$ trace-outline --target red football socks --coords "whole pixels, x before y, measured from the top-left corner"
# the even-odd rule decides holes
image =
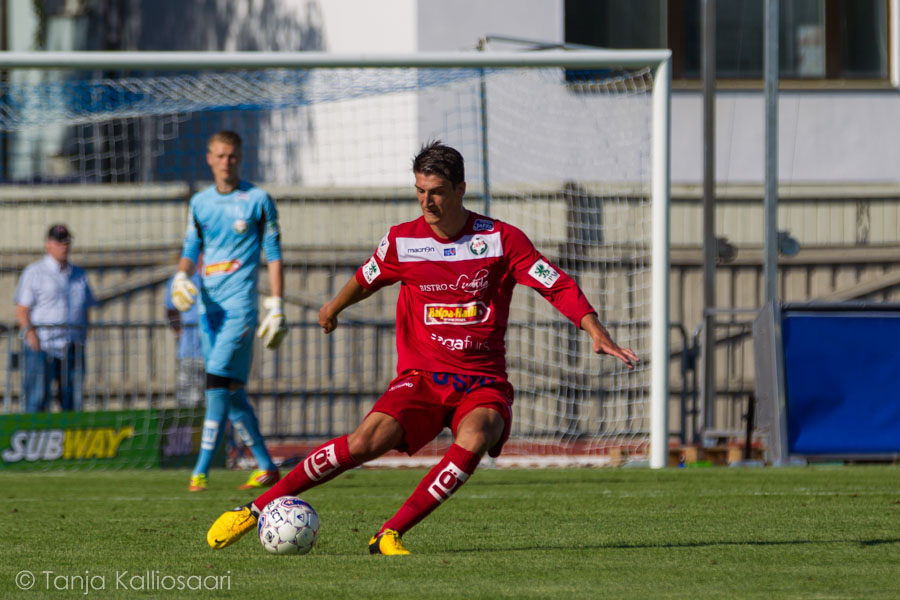
[[[347,470],[360,465],[351,455],[348,444],[348,436],[344,435],[319,446],[269,490],[257,498],[252,504],[260,511],[271,501],[286,495],[297,495],[315,486],[330,480]]]
[[[417,524],[454,493],[468,478],[475,471],[481,457],[455,444],[449,449],[440,462],[432,468],[395,515],[383,525],[382,530],[391,529],[403,534]]]

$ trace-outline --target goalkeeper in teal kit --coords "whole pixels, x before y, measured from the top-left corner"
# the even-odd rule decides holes
[[[226,419],[230,419],[242,440],[251,450],[258,466],[241,489],[271,486],[281,477],[265,446],[254,410],[248,401],[245,388],[252,359],[254,329],[269,350],[277,348],[286,333],[282,299],[283,273],[277,213],[274,203],[265,191],[239,179],[238,168],[241,158],[241,139],[235,132],[223,131],[213,135],[207,145],[207,160],[216,184],[192,196],[186,236],[171,293],[173,305],[181,311],[187,310],[200,298],[200,330],[206,369],[206,411],[199,457],[190,480],[189,491],[207,490],[211,460],[222,439]],[[261,251],[266,255],[271,294],[263,303],[267,312],[258,327],[257,285]],[[200,291],[190,280],[201,251],[203,255]]]

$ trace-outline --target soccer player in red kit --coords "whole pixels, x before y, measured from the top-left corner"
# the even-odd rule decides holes
[[[575,281],[538,252],[524,233],[509,224],[468,211],[463,205],[465,188],[463,157],[455,150],[436,141],[423,147],[412,163],[422,217],[390,228],[374,253],[333,299],[320,308],[319,323],[327,335],[338,326],[338,313],[387,285],[401,282],[396,314],[398,359],[397,376],[354,432],[329,441],[312,452],[284,478],[250,504],[225,513],[211,526],[206,540],[216,550],[231,544],[256,525],[259,511],[277,497],[298,494],[394,449],[414,454],[449,426],[455,441],[437,465],[431,469],[393,517],[386,522],[368,544],[371,554],[409,554],[400,537],[456,492],[474,472],[484,453],[497,457],[509,435],[512,420],[513,388],[506,379],[505,336],[514,285],[523,284],[535,289],[572,322],[591,335],[593,352],[614,356],[632,368],[638,359],[634,352],[614,343]]]

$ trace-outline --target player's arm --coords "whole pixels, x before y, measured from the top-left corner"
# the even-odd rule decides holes
[[[337,317],[342,310],[373,295],[376,291],[367,289],[360,284],[354,275],[345,285],[334,298],[324,304],[321,308],[319,314],[319,323],[323,330],[326,334],[331,333],[338,325]]]
[[[182,272],[189,278],[193,275],[196,267],[195,263],[192,259],[185,257],[181,257],[178,262],[177,267],[177,271]]]
[[[283,305],[283,289],[284,285],[283,264],[281,259],[269,261],[267,265],[271,295],[264,300],[264,308],[268,311],[257,329],[257,335],[264,343],[267,348],[274,349],[278,347],[287,333]]]
[[[629,369],[633,369],[635,365],[639,360],[636,354],[629,348],[622,348],[613,341],[605,327],[601,324],[595,312],[590,312],[581,319],[580,327],[588,333],[592,339],[592,348],[594,353],[601,354],[605,354],[616,357],[627,365]]]
[[[284,315],[283,300],[284,277],[277,208],[271,197],[265,194],[262,200],[262,212],[260,220],[261,232],[261,244],[266,256],[271,295],[264,299],[263,305],[267,312],[260,324],[257,331],[257,335],[268,349],[274,350],[279,346],[288,331]]]
[[[639,359],[631,349],[619,347],[611,338],[608,332],[600,322],[594,309],[588,301],[575,280],[540,254],[524,233],[512,226],[506,225],[506,238],[504,242],[513,276],[517,282],[533,288],[576,325],[587,332],[592,337],[592,348],[595,353],[612,355],[622,361],[632,370]]]
[[[334,330],[338,324],[337,317],[344,309],[369,297],[383,287],[400,281],[400,273],[395,248],[396,244],[393,227],[382,239],[375,252],[366,263],[361,266],[334,298],[324,304],[321,308],[319,314],[319,323],[323,330],[327,334]]]
[[[196,300],[199,291],[190,279],[194,272],[196,263],[202,249],[202,239],[199,226],[194,215],[194,202],[192,198],[188,220],[188,224],[181,256],[178,263],[177,272],[172,283],[170,297],[175,308],[182,312],[189,310]]]

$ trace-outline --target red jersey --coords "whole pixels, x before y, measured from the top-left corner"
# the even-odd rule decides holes
[[[514,226],[470,212],[469,218],[461,231],[451,239],[438,237],[423,218],[393,226],[381,241],[373,256],[355,272],[356,281],[365,288],[374,291],[399,281],[401,286],[396,310],[398,362],[398,374],[413,369],[429,371],[506,377],[505,338],[513,289],[517,283],[532,287],[578,327],[583,316],[595,311],[573,279],[541,255],[523,232]]]

